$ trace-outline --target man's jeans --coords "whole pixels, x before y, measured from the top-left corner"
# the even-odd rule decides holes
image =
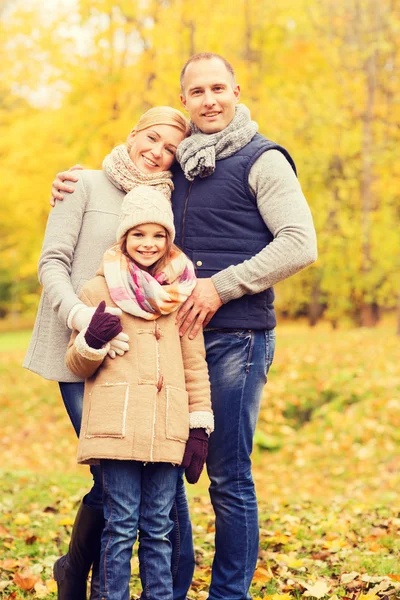
[[[209,595],[209,600],[244,600],[250,598],[249,589],[256,565],[259,541],[257,501],[251,471],[251,461],[252,443],[260,406],[261,395],[274,354],[275,344],[275,331],[224,330],[206,329],[204,333],[210,378],[215,425],[215,432],[210,436],[207,468],[211,483],[209,491],[216,518],[215,551]]]
[[[171,564],[171,543],[168,536],[174,526],[170,516],[175,499],[175,493],[179,470],[170,463],[149,463],[145,465],[141,462],[129,460],[100,460],[103,479],[105,524],[101,542],[100,578],[100,597],[112,600],[129,600],[130,563],[132,555],[132,548],[137,536],[137,531],[140,527],[141,535],[139,551],[139,559],[141,566],[141,577],[144,597],[149,600],[173,600]]]
[[[175,504],[172,508],[170,517],[173,522],[174,526],[169,536],[172,546],[173,600],[185,600],[192,580],[194,569],[194,553],[191,524],[183,477],[184,471],[178,468],[178,477],[175,500]],[[63,382],[59,384],[65,406],[74,428],[79,437],[82,415],[84,384],[79,382],[75,383],[67,383]],[[103,486],[100,466],[92,466],[91,470],[94,481],[93,487],[85,497],[85,504],[92,508],[103,510]],[[141,541],[141,531],[138,539]]]

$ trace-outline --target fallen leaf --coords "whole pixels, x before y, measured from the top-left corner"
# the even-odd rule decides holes
[[[4,590],[11,582],[9,581],[0,581],[0,592]]]
[[[6,559],[2,560],[4,561],[0,561],[0,568],[7,571],[12,571],[19,567],[20,565],[19,561],[15,559],[11,558]]]
[[[355,579],[361,574],[357,573],[359,572],[353,571],[350,573],[345,573],[341,575],[340,580],[341,584],[345,584],[349,583]]]
[[[25,544],[28,545],[33,545],[37,540],[37,536],[33,535],[28,537],[25,540]]]
[[[328,594],[330,588],[324,580],[317,580],[314,584],[310,585],[305,583],[304,586],[307,591],[303,593],[305,597],[314,597],[318,599],[323,597]]]
[[[38,581],[39,577],[35,575],[28,569],[24,569],[21,573],[15,573],[13,580],[16,585],[22,589],[26,591],[32,590],[34,587],[36,582]]]
[[[17,525],[26,525],[30,523],[30,516],[24,513],[17,513],[17,514],[14,520],[14,524]]]
[[[273,574],[268,570],[262,567],[258,567],[255,572],[253,577],[254,581],[259,582],[266,582],[270,581],[273,577]]]
[[[47,597],[49,593],[47,586],[40,582],[36,582],[34,586],[35,593],[37,598],[42,599]]]
[[[74,523],[74,519],[70,517],[65,517],[60,520],[59,520],[58,524],[62,526],[72,526]]]

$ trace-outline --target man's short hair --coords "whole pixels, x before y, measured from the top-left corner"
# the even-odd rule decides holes
[[[184,76],[188,66],[193,62],[196,62],[202,60],[209,60],[215,58],[219,59],[225,66],[228,72],[232,75],[233,85],[235,85],[235,73],[233,68],[231,64],[222,56],[216,53],[208,52],[204,52],[193,55],[191,58],[189,58],[183,67],[180,74],[180,84],[182,95],[184,91],[183,84]]]

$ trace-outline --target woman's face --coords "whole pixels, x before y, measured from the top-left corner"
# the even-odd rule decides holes
[[[155,125],[140,131],[135,134],[130,134],[128,138],[128,143],[131,147],[129,153],[130,158],[138,169],[145,173],[155,173],[169,170],[174,161],[177,148],[180,142],[184,139],[185,135],[176,127],[169,125]]]
[[[142,269],[146,271],[157,261],[164,255],[166,249],[167,239],[167,234],[165,228],[160,225],[152,223],[148,223],[139,225],[129,231],[126,240],[126,250],[128,254]]]

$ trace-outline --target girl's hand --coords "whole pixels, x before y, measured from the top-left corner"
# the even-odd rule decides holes
[[[110,341],[110,348],[108,352],[109,357],[114,359],[117,355],[119,356],[123,356],[125,352],[129,351],[129,337],[125,332],[121,332]]]
[[[117,335],[122,332],[122,328],[119,316],[111,314],[105,311],[106,307],[105,301],[100,302],[100,303],[95,311],[84,336],[87,344],[92,348],[97,349],[101,348]]]
[[[208,442],[209,438],[204,428],[195,428],[190,430],[189,437],[187,442],[183,459],[181,466],[185,469],[185,473],[188,483],[193,484],[197,482],[201,474],[208,454]]]
[[[64,183],[66,181],[78,182],[78,177],[72,174],[72,171],[77,170],[81,170],[85,168],[78,164],[79,165],[75,165],[68,170],[57,174],[55,179],[52,184],[51,193],[50,205],[54,208],[56,200],[63,200],[64,198],[62,191],[70,193],[74,192],[74,187]]]

